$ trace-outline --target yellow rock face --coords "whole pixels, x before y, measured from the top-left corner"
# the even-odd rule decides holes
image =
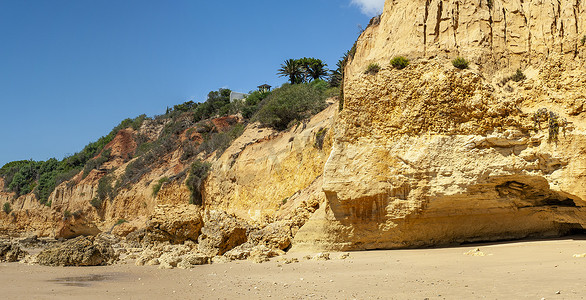
[[[578,54],[586,23],[586,15],[581,5],[577,1],[564,0],[560,1],[520,0],[462,1],[428,0],[422,1],[396,0],[387,1],[382,16],[374,19],[358,40],[356,54],[352,63],[346,73],[351,77],[362,72],[368,63],[373,62],[386,65],[393,56],[403,55],[409,58],[427,58],[432,57],[451,58],[462,56],[479,64],[490,74],[504,68],[513,69],[527,66],[547,59],[553,54],[560,54],[572,60]]]
[[[344,250],[417,247],[474,241],[557,235],[586,228],[586,119],[584,49],[578,42],[575,28],[584,22],[585,13],[566,15],[573,10],[551,10],[558,2],[511,2],[493,1],[492,8],[470,2],[430,1],[388,1],[379,24],[377,20],[358,38],[356,55],[346,68],[344,109],[335,122],[333,148],[324,170],[323,187],[327,200],[298,233],[294,241],[294,248]],[[558,141],[549,140],[548,123],[543,121],[537,129],[533,119],[540,107],[556,114],[565,126],[559,127]],[[388,62],[394,55],[407,55],[412,63],[403,70],[392,69]],[[460,70],[452,66],[450,59],[457,55],[466,56],[474,62],[468,70]],[[528,79],[518,82],[502,80],[511,74],[510,67],[522,67]],[[370,62],[378,62],[382,68],[377,74],[364,74]],[[561,1],[560,7],[573,7],[573,3]]]
[[[269,129],[249,126],[241,137],[236,140],[213,165],[209,176],[205,183],[204,194],[204,204],[206,209],[221,209],[245,219],[263,223],[275,220],[277,211],[295,198],[305,189],[310,187],[323,172],[323,168],[331,148],[330,136],[332,120],[337,108],[335,104],[329,107],[306,123],[300,124],[288,131],[279,134]],[[316,144],[316,138],[321,130],[325,140],[321,149]]]

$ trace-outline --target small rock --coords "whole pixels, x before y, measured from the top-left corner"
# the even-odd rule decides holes
[[[464,255],[475,256],[485,256],[485,253],[479,250],[481,249],[478,248],[476,248],[464,253]]]
[[[328,253],[319,253],[317,254],[311,259],[316,260],[330,260],[330,254]]]

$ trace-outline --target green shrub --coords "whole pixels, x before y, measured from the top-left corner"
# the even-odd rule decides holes
[[[124,223],[127,223],[128,221],[124,219],[119,219],[116,223],[115,225],[120,225]]]
[[[63,214],[63,216],[65,219],[69,219],[72,215],[70,211],[69,210],[65,210]]]
[[[198,153],[204,153],[208,155],[216,151],[216,157],[220,157],[223,153],[231,144],[231,143],[243,133],[245,128],[244,124],[235,124],[229,131],[218,133],[217,132],[207,133],[204,134],[204,140],[201,144],[198,149]]]
[[[242,116],[247,119],[251,118],[258,110],[260,107],[259,105],[262,101],[263,100],[268,97],[271,93],[270,91],[260,92],[262,91],[255,91],[248,95],[244,101],[244,104],[241,110]]]
[[[526,77],[521,70],[522,69],[517,69],[515,74],[511,76],[510,75],[510,80],[517,82],[521,81],[526,79]]]
[[[567,124],[567,120],[556,113],[552,111],[549,111],[545,108],[541,108],[533,114],[534,129],[537,133],[541,128],[541,122],[548,122],[548,143],[555,142],[557,143],[559,140],[559,133],[561,129],[565,136]]]
[[[5,202],[3,206],[3,211],[7,214],[9,214],[12,210],[11,206],[9,202]]]
[[[107,175],[103,177],[98,181],[98,187],[96,192],[96,196],[89,203],[96,208],[100,208],[105,199],[110,199],[111,202],[115,198],[116,194],[116,189],[112,186],[113,181],[113,177],[111,175]]]
[[[406,58],[402,56],[398,56],[391,59],[390,64],[395,68],[400,70],[408,66],[409,64],[409,60]]]
[[[458,57],[453,60],[452,61],[453,66],[459,69],[467,69],[469,64],[469,63],[466,59],[461,57]]]
[[[323,147],[323,142],[324,144],[325,137],[328,131],[328,128],[321,128],[316,134],[315,140],[314,147],[317,148],[321,150]]]
[[[585,35],[581,38],[581,42],[582,46],[586,43],[586,35]]]
[[[323,110],[326,106],[324,92],[320,90],[319,86],[305,83],[292,85],[287,84],[273,91],[271,95],[264,100],[262,106],[255,116],[255,119],[259,121],[262,125],[272,127],[278,130],[285,130],[291,122],[295,120],[299,121],[306,119]]]
[[[192,164],[190,168],[189,175],[185,183],[191,192],[190,203],[197,205],[202,205],[203,201],[201,193],[202,184],[207,177],[211,166],[209,163],[197,160]]]
[[[378,63],[370,63],[365,71],[365,74],[368,74],[373,75],[379,72],[380,70],[380,65],[379,67]]]
[[[163,184],[169,181],[169,179],[168,177],[164,177],[160,179],[159,180],[153,187],[152,190],[152,196],[155,197],[156,197],[161,188]]]
[[[85,164],[83,174],[83,178],[87,177],[87,176],[92,170],[97,169],[103,164],[109,160],[111,156],[111,149],[107,149],[103,150],[100,156],[96,158],[90,160]]]
[[[94,208],[99,209],[101,208],[103,201],[96,197],[94,197],[91,201],[90,199],[90,203]]]

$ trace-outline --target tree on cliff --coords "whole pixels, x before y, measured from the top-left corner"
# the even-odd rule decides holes
[[[304,57],[300,59],[287,59],[284,64],[281,64],[281,68],[277,70],[279,71],[276,73],[282,77],[289,77],[289,82],[292,84],[297,84],[310,81],[324,78],[328,76],[327,64],[323,63],[320,59]]]
[[[316,80],[321,79],[327,76],[328,72],[327,65],[319,59],[313,58],[303,58],[299,60],[302,67],[302,70],[304,74],[304,82],[310,82],[309,78]]]
[[[302,81],[302,74],[301,65],[299,61],[300,60],[292,59],[287,59],[284,64],[281,64],[281,68],[278,70],[277,74],[281,76],[282,77],[289,77],[289,80],[291,84],[301,83]]]

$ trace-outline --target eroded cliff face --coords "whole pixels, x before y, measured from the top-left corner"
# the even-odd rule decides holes
[[[214,164],[210,175],[206,181],[204,191],[204,204],[207,209],[220,209],[254,222],[265,223],[275,221],[280,210],[285,210],[300,199],[303,191],[312,187],[317,182],[321,188],[321,176],[331,148],[331,129],[336,110],[335,104],[330,106],[307,122],[301,123],[290,130],[280,133],[268,128],[260,128],[256,125],[249,126],[242,136],[235,141]],[[318,199],[318,204],[324,197],[318,187],[315,192],[302,201],[314,203]]]
[[[373,24],[367,28],[358,41],[356,54],[348,72],[351,77],[361,72],[360,68],[371,62],[387,62],[394,56],[402,55],[413,58],[427,58],[432,57],[453,58],[457,56],[463,56],[479,64],[487,74],[504,69],[524,68],[534,63],[538,63],[554,55],[563,55],[569,60],[581,56],[579,48],[586,24],[586,15],[580,1],[502,0],[459,1],[431,0],[410,1],[404,0],[388,0],[381,18],[373,20]]]
[[[557,235],[586,228],[586,120],[584,48],[580,42],[585,14],[577,2],[493,1],[490,8],[484,2],[436,1],[387,1],[380,23],[375,22],[359,37],[356,53],[346,69],[344,109],[336,123],[332,152],[325,166],[323,189],[328,200],[299,232],[294,241],[296,249],[369,249],[415,247],[481,241]],[[551,139],[547,122],[539,124],[534,123],[535,113],[542,108],[558,116],[559,140]],[[412,60],[407,68],[400,71],[389,66],[389,59],[396,55],[405,55]],[[476,62],[467,70],[455,69],[449,61],[457,55],[464,56]],[[501,79],[512,71],[509,67],[522,68],[528,78],[518,83]],[[381,64],[382,70],[374,75],[364,74],[367,65],[373,61]]]

